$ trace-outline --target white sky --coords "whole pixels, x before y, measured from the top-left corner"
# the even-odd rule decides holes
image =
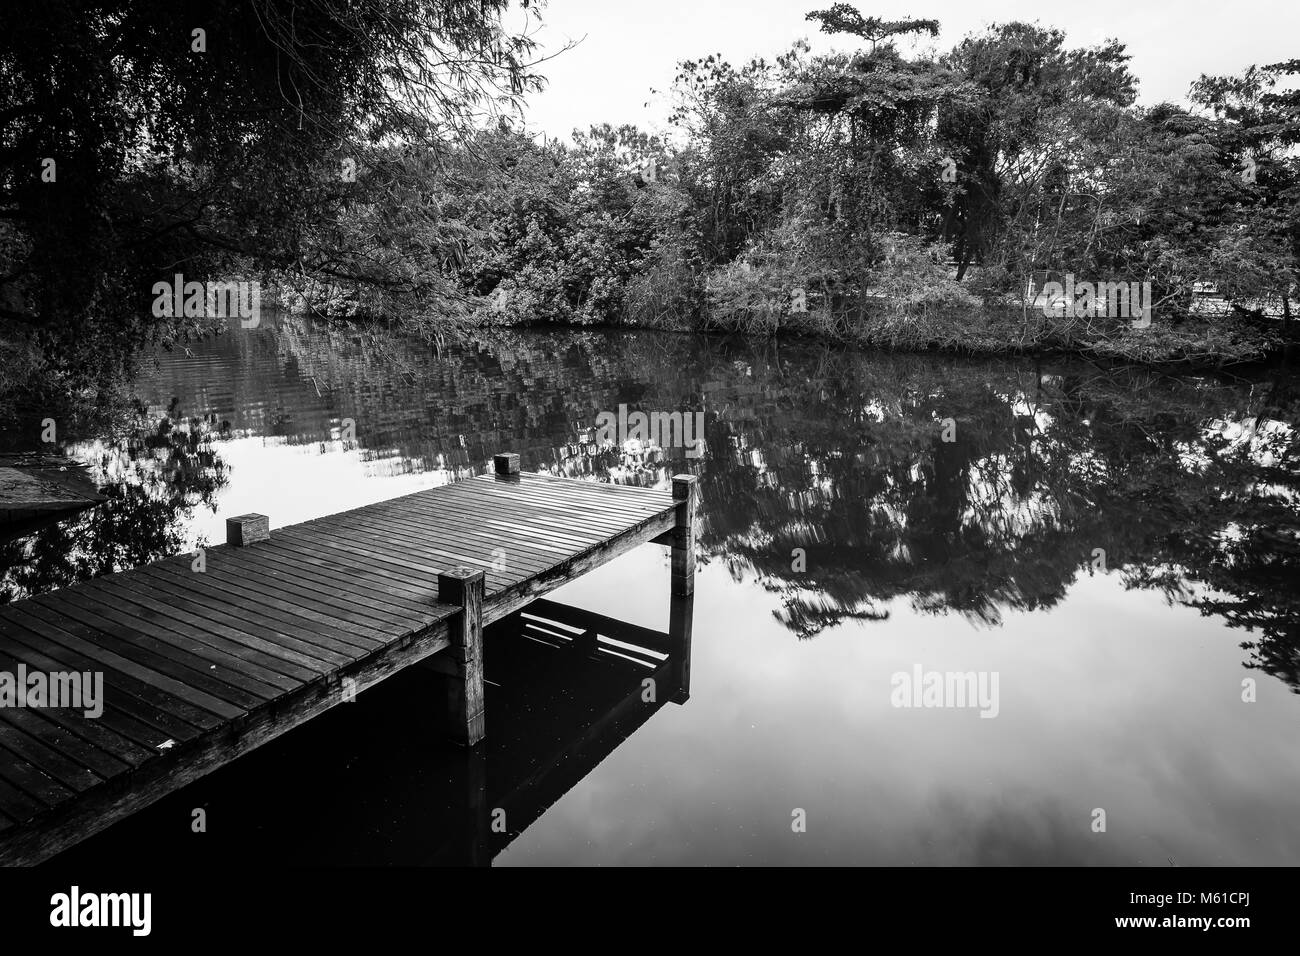
[[[587,39],[542,67],[551,85],[531,99],[527,114],[529,128],[566,138],[573,128],[600,122],[633,123],[652,132],[665,130],[668,98],[649,93],[670,88],[677,61],[719,52],[735,65],[759,55],[771,60],[799,37],[809,38],[815,50],[852,48],[860,42],[846,35],[825,37],[803,18],[808,10],[829,8],[835,0],[550,0],[543,8],[544,25],[536,35],[546,52],[556,51],[569,39]],[[1092,0],[1056,4],[1032,0],[909,0],[864,1],[854,4],[866,14],[897,20],[906,16],[939,19],[943,31],[933,43],[941,52],[988,24],[1014,20],[1035,21],[1064,30],[1068,46],[1088,46],[1112,36],[1127,44],[1142,103],[1184,102],[1188,86],[1202,73],[1236,73],[1249,65],[1271,63],[1300,56],[1300,3],[1295,0]]]

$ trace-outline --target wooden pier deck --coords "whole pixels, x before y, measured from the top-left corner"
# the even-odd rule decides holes
[[[103,674],[103,715],[87,718],[79,708],[0,706],[0,864],[36,863],[359,693],[410,664],[425,661],[447,676],[446,705],[453,737],[471,747],[483,737],[482,626],[516,612],[554,588],[647,541],[672,548],[671,590],[675,639],[689,645],[689,600],[693,590],[695,478],[679,475],[668,492],[519,473],[517,455],[496,456],[495,473],[267,532],[261,515],[229,519],[228,544],[138,568],[0,607],[0,673]]]

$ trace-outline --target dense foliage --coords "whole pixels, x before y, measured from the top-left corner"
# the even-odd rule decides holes
[[[521,319],[617,319],[631,323],[799,331],[876,345],[993,351],[1057,346],[1143,360],[1227,361],[1259,357],[1286,334],[1300,266],[1300,97],[1280,87],[1300,72],[1300,61],[1252,69],[1239,78],[1202,77],[1191,92],[1197,109],[1135,106],[1136,84],[1121,43],[1069,50],[1060,31],[1015,22],[966,39],[945,55],[906,58],[895,39],[938,30],[934,21],[880,22],[841,4],[809,15],[827,32],[850,35],[863,50],[813,57],[802,43],[772,62],[758,59],[738,69],[714,56],[682,64],[675,88],[675,137],[670,146],[630,129],[597,128],[567,149],[538,147],[525,136],[503,133],[493,139],[505,176],[493,192],[485,258],[508,265],[494,286],[490,274],[475,273],[473,290],[522,307]],[[1145,328],[1118,317],[1051,316],[1026,305],[1030,277],[1067,273],[1095,281],[1148,282],[1159,321]],[[1217,289],[1210,308],[1196,290]]]
[[[404,202],[408,182],[378,163],[383,212],[368,207],[380,190],[352,190],[355,166],[374,151],[380,160],[394,150],[418,156],[430,171],[453,143],[538,85],[529,61],[533,42],[502,25],[509,0],[324,0],[306,5],[280,0],[10,0],[0,14],[0,321],[0,367],[6,371],[5,391],[30,390],[46,402],[73,395],[90,396],[118,379],[135,348],[150,336],[172,341],[201,323],[152,315],[153,285],[180,272],[188,282],[277,274],[367,287],[422,300],[457,234]],[[385,226],[374,242],[335,242],[340,231],[359,238],[369,216],[381,216]]]
[[[465,142],[440,178],[418,171],[419,157],[405,157],[408,174],[437,200],[439,229],[459,227],[445,304],[436,318],[454,314],[489,322],[616,322],[667,328],[718,328],[765,334],[788,331],[886,347],[992,351],[1062,348],[1145,361],[1225,362],[1261,358],[1287,338],[1300,263],[1300,94],[1286,88],[1300,61],[1249,69],[1241,78],[1202,77],[1191,91],[1195,108],[1135,106],[1137,85],[1120,42],[1072,50],[1059,30],[1017,23],[994,27],[940,55],[903,56],[898,39],[938,32],[933,20],[882,22],[840,4],[808,17],[861,49],[815,57],[804,42],[772,61],[756,60],[738,68],[713,56],[682,64],[674,88],[673,135],[660,138],[629,127],[596,126],[562,146],[501,123]],[[1148,283],[1157,321],[1147,326],[1120,315],[1055,314],[1032,303],[1043,278],[1068,274],[1090,281]],[[411,208],[389,194],[390,214]]]
[[[200,319],[152,316],[150,290],[158,279],[256,278],[271,303],[340,315],[397,318],[436,335],[461,322],[592,322],[801,333],[885,347],[994,351],[1064,348],[1143,361],[1258,359],[1287,338],[1300,267],[1300,60],[1251,68],[1238,77],[1202,77],[1191,90],[1192,106],[1140,107],[1122,43],[1071,49],[1061,31],[1021,22],[994,26],[942,53],[905,54],[908,38],[938,36],[937,21],[866,18],[844,2],[807,15],[816,27],[843,40],[846,51],[813,56],[807,44],[737,67],[712,56],[679,65],[670,135],[599,125],[563,144],[528,134],[507,117],[540,82],[529,60],[533,41],[504,26],[508,0],[326,0],[306,8],[276,0],[53,2],[7,6],[0,46],[0,358],[9,394],[87,395],[119,378],[134,348],[151,337],[173,342],[204,325]],[[1068,274],[1092,281],[1150,283],[1157,321],[1141,328],[1124,317],[1059,314],[1032,304],[1043,278]]]

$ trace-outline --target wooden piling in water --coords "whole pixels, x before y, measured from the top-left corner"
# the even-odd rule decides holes
[[[671,573],[672,593],[675,597],[693,594],[695,569],[695,531],[694,524],[698,490],[698,477],[691,475],[675,475],[672,480],[672,493],[677,505],[675,526],[671,533]]]
[[[690,685],[691,636],[692,632],[695,566],[695,516],[698,492],[698,477],[691,475],[678,475],[673,477],[673,497],[677,502],[676,525],[671,534],[671,581],[669,635],[673,665],[673,687],[671,700],[682,705],[689,699]]]
[[[460,608],[460,612],[450,623],[450,645],[444,653],[452,670],[447,699],[452,739],[465,746],[473,746],[485,737],[483,666],[483,623],[482,614],[485,586],[484,571],[464,568],[438,574],[438,599],[440,603]]]

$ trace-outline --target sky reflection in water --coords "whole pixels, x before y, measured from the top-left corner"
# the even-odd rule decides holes
[[[559,763],[575,779],[543,795],[493,863],[1195,864],[1300,862],[1294,807],[1300,772],[1291,744],[1297,715],[1297,398],[1284,380],[1213,381],[1069,364],[844,353],[808,346],[747,346],[699,337],[600,333],[516,334],[435,354],[420,343],[290,321],[276,328],[232,334],[161,358],[136,385],[145,409],[122,435],[72,446],[109,479],[113,499],[102,509],[2,548],[0,584],[11,598],[223,538],[224,516],[258,510],[282,526],[480,472],[494,451],[519,450],[526,470],[658,485],[687,467],[701,474],[702,506],[690,700],[610,732],[615,742]],[[403,678],[284,738],[72,852],[93,858],[126,845],[150,855],[199,850],[216,862],[261,853],[309,862],[434,862],[463,809],[460,771],[426,734],[416,678]],[[555,599],[647,627],[667,629],[667,552],[644,547],[561,589]],[[676,450],[598,448],[582,440],[599,413],[619,407],[705,412],[708,454],[696,462]],[[971,709],[904,709],[891,706],[891,675],[923,669],[999,673],[999,716],[988,721]],[[636,689],[623,675],[557,674],[549,692],[579,729]],[[488,735],[499,751],[488,774],[527,774],[542,745],[500,718]],[[189,834],[189,808],[208,806],[210,833]],[[529,681],[504,678],[493,693],[504,700]],[[1107,833],[1091,832],[1094,808],[1107,810]],[[791,832],[793,809],[807,811],[807,833]],[[1257,702],[1242,702],[1243,679],[1257,680]],[[954,419],[956,441],[940,439],[945,418]],[[503,636],[496,668],[510,674]]]

